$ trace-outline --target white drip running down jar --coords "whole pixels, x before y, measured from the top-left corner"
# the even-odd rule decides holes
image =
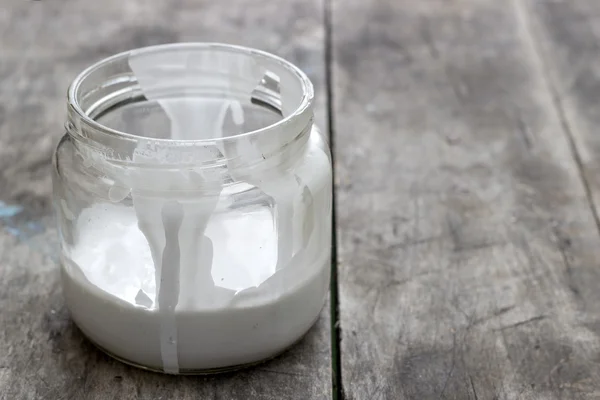
[[[306,75],[290,63],[261,51],[228,45],[188,43],[150,47],[119,54],[91,66],[77,77],[68,91],[67,131],[57,147],[54,163],[54,197],[62,246],[61,269],[65,299],[74,321],[90,340],[113,357],[140,367],[168,373],[211,373],[237,368],[273,357],[298,341],[315,322],[328,294],[330,267],[332,180],[329,149],[313,122],[313,87]]]

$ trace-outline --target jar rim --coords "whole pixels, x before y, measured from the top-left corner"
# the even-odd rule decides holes
[[[312,82],[304,72],[292,63],[276,55],[265,51],[243,46],[214,42],[178,42],[144,47],[128,50],[103,59],[91,65],[78,74],[69,87],[67,93],[67,98],[69,109],[79,121],[96,132],[118,139],[123,139],[129,142],[152,142],[158,145],[171,146],[204,146],[221,142],[251,137],[268,132],[283,129],[293,121],[306,114],[311,114],[308,118],[312,120],[312,108],[314,97],[314,90]],[[92,73],[120,60],[124,60],[131,56],[164,51],[173,51],[176,50],[213,50],[243,53],[261,58],[269,62],[278,64],[292,74],[297,79],[302,91],[302,97],[297,107],[288,115],[274,123],[255,130],[240,133],[232,136],[200,139],[185,139],[151,138],[122,131],[109,127],[97,121],[84,110],[78,97],[81,86]]]

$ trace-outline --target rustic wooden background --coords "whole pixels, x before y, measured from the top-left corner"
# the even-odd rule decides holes
[[[152,1],[0,0],[0,400],[38,399],[474,399],[600,399],[600,135],[594,131],[600,122],[600,2],[596,0],[234,0],[221,1],[163,0]],[[284,56],[306,71],[317,87],[319,124],[329,132],[334,149],[336,174],[337,269],[332,286],[330,307],[302,343],[277,359],[247,371],[215,377],[170,377],[136,370],[109,359],[84,340],[65,311],[58,278],[56,233],[50,206],[50,161],[54,144],[62,134],[66,87],[78,72],[91,63],[121,50],[173,41],[222,41],[261,48]]]

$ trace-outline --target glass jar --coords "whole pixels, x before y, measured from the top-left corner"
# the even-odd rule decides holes
[[[329,148],[313,122],[313,87],[307,76],[296,67],[276,56],[252,49],[228,45],[188,43],[150,47],[122,53],[99,62],[81,73],[69,87],[66,132],[55,151],[53,177],[54,199],[61,239],[61,270],[64,295],[74,321],[90,340],[110,355],[129,364],[167,373],[207,373],[233,369],[270,358],[297,342],[316,321],[327,297],[330,273],[332,180]]]

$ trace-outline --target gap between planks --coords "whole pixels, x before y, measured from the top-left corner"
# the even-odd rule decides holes
[[[324,32],[324,51],[325,73],[326,108],[327,112],[327,128],[329,135],[332,165],[333,194],[332,201],[332,237],[331,270],[330,305],[331,337],[331,361],[332,395],[332,400],[343,400],[344,398],[342,379],[342,371],[340,343],[341,339],[341,333],[339,313],[339,292],[337,268],[338,264],[337,250],[336,185],[335,150],[335,131],[334,108],[333,77],[333,54],[332,31],[332,0],[323,0]]]

